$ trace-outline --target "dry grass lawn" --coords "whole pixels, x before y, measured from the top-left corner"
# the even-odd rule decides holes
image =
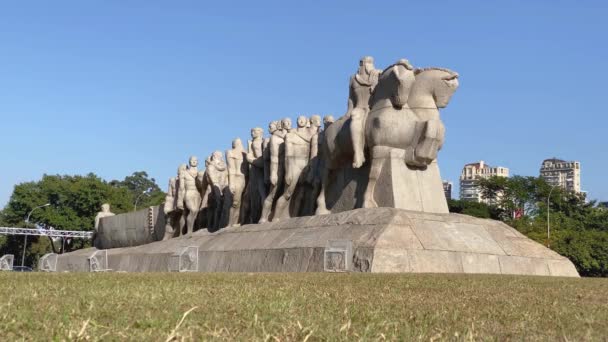
[[[0,273],[0,341],[29,340],[125,340],[152,341],[179,340],[254,340],[277,341],[364,340],[547,340],[555,341],[608,340],[608,279],[574,279],[538,277],[447,275],[330,274],[324,273],[294,274],[174,274],[167,273],[127,274],[121,273],[87,274]]]

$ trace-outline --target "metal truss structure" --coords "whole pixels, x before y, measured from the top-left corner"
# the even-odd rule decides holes
[[[75,238],[92,239],[94,232],[92,231],[79,231],[57,230],[40,229],[32,228],[24,228],[4,227],[0,227],[0,235],[18,235],[41,236],[57,237],[70,238]]]

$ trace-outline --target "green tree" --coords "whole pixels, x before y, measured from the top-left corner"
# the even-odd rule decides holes
[[[44,175],[40,181],[23,183],[16,185],[8,203],[0,213],[0,222],[5,226],[24,227],[27,214],[34,208],[49,202],[51,206],[38,209],[32,212],[30,219],[31,227],[35,224],[47,228],[66,230],[92,230],[94,226],[94,218],[103,203],[111,203],[113,213],[120,213],[130,210],[132,206],[131,195],[126,188],[115,187],[92,173],[85,176],[51,175]],[[4,243],[0,247],[0,254],[13,254],[19,258],[22,254],[24,239],[20,236],[7,236]],[[29,249],[26,253],[28,264],[32,265],[42,252],[43,246],[52,247],[37,237],[28,237],[28,243]],[[86,247],[87,241],[74,239],[65,245],[68,250]],[[32,251],[32,246],[36,248],[36,253]]]
[[[552,188],[543,178],[514,176],[510,178],[493,177],[481,180],[477,183],[484,198],[497,198],[489,207],[488,212],[497,211],[500,219],[540,243],[548,245],[559,253],[569,258],[575,265],[582,276],[608,276],[608,212],[602,202],[587,201],[583,194],[565,191],[558,187]],[[524,209],[523,217],[513,218],[512,213],[519,208]],[[547,214],[549,210],[551,238],[547,241]]]
[[[166,194],[163,192],[157,184],[154,178],[150,178],[146,171],[138,171],[120,181],[114,180],[109,183],[114,187],[127,189],[130,194],[132,206],[134,207],[137,200],[137,207],[141,209],[146,207],[158,205],[163,203]]]

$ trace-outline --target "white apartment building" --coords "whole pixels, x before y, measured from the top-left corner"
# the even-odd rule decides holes
[[[550,186],[558,186],[565,190],[579,193],[581,192],[580,177],[580,162],[576,161],[566,161],[555,158],[543,160],[540,170],[540,177],[544,178]]]
[[[499,166],[497,167],[493,167],[488,165],[482,160],[478,162],[467,164],[463,167],[460,178],[460,199],[463,200],[481,202],[489,204],[495,199],[486,199],[482,198],[480,189],[477,185],[477,180],[481,178],[488,178],[494,176],[505,177],[509,177],[509,168]]]

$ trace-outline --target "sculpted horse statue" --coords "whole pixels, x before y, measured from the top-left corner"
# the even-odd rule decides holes
[[[365,125],[365,139],[367,159],[371,161],[369,178],[363,201],[363,207],[378,207],[374,197],[375,187],[387,159],[401,159],[410,169],[423,170],[432,163],[437,170],[433,178],[439,178],[435,160],[437,152],[443,144],[445,129],[439,118],[439,108],[445,107],[458,86],[458,74],[447,69],[438,68],[414,69],[407,60],[403,59],[385,69],[379,77],[379,81],[370,100],[370,112],[366,114]],[[350,117],[344,116],[327,128],[322,146],[325,165],[322,177],[322,188],[317,201],[317,214],[326,214],[330,211],[326,208],[325,193],[332,172],[352,163],[353,154],[352,141],[350,134]]]
[[[389,82],[390,78],[379,84],[370,102],[371,111],[368,115],[366,129],[366,137],[371,156],[371,166],[368,184],[364,198],[363,207],[378,207],[374,195],[376,183],[388,158],[402,158],[408,168],[401,168],[406,172],[410,171],[415,174],[404,176],[409,178],[404,189],[392,189],[400,195],[404,192],[418,192],[409,198],[417,203],[407,203],[404,208],[438,212],[447,212],[447,203],[442,193],[441,180],[435,158],[444,141],[445,129],[440,119],[438,108],[445,108],[458,87],[458,74],[447,69],[439,68],[427,68],[423,69],[396,71],[392,78],[398,81]],[[430,196],[423,192],[431,192]]]

